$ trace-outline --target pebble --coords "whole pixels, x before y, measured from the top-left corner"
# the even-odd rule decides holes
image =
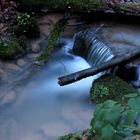
[[[13,91],[11,91],[7,93],[3,98],[0,103],[0,105],[3,105],[11,103],[15,100],[16,96],[16,93]]]
[[[27,64],[25,60],[24,59],[21,59],[17,60],[17,65],[21,67],[23,67]]]
[[[11,70],[17,71],[21,71],[22,69],[18,66],[16,64],[8,63],[4,66],[7,66],[5,67]]]
[[[37,44],[32,44],[32,51],[33,53],[37,53],[40,52],[40,46]]]

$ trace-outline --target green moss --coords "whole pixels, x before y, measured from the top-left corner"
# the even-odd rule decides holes
[[[48,8],[53,8],[53,9],[55,8],[64,10],[67,9],[68,5],[69,6],[73,9],[78,10],[95,10],[95,9],[104,7],[105,3],[103,0],[22,0],[23,4],[30,6],[46,6]]]
[[[21,52],[22,52],[22,49],[18,42],[14,41],[10,41],[10,42],[6,44],[7,43],[4,43],[0,42],[0,57],[5,59],[9,59],[14,58]]]
[[[62,29],[63,29],[66,22],[66,20],[64,19],[59,20],[57,23],[56,23],[54,27],[51,31],[48,38],[47,42],[47,46],[44,51],[43,54],[40,55],[38,59],[41,61],[43,61],[43,62],[49,59],[54,49],[54,45],[55,46],[57,41],[60,36]]]
[[[17,17],[17,19],[16,24],[9,29],[10,30],[9,32],[17,36],[18,37],[24,35],[28,38],[36,38],[40,36],[40,30],[36,20],[28,14],[26,13],[20,13]]]
[[[135,89],[129,84],[117,77],[112,75],[106,75],[94,81],[92,87],[90,91],[90,97],[92,101],[96,103],[100,103],[105,101],[109,99],[112,99],[116,101],[121,102],[123,101],[122,97],[127,94],[132,93],[137,93],[136,89]]]
[[[65,136],[60,137],[58,140],[80,140],[85,139],[86,140],[90,140],[91,137],[93,137],[93,135],[88,128],[87,130],[85,130],[71,134],[69,134]]]
[[[134,3],[118,3],[116,4],[116,8],[118,8],[119,10],[122,10],[128,12],[129,15],[129,12],[135,13],[134,14],[136,14],[140,12],[140,3],[135,3],[135,2]],[[133,11],[135,11],[133,12]]]

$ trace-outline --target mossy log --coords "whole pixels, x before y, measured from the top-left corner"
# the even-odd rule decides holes
[[[29,7],[44,7],[48,10],[57,10],[55,11],[62,10],[66,10],[70,9],[71,11],[78,12],[84,12],[97,11],[101,11],[109,13],[117,13],[121,14],[130,15],[140,16],[140,2],[136,0],[129,2],[126,0],[121,0],[123,1],[117,0],[22,0],[22,4],[23,4]]]
[[[72,74],[61,77],[58,78],[59,82],[58,80],[59,85],[61,85],[61,86],[69,84],[77,81],[87,77],[92,76],[100,72],[107,70],[111,68],[114,68],[116,66],[129,62],[139,57],[140,57],[140,49],[137,49],[133,51],[128,53],[127,51],[125,54],[121,56],[117,56],[117,57],[112,59],[112,60],[102,63],[96,66],[94,66],[90,68],[83,70],[82,70],[78,72],[72,73]]]

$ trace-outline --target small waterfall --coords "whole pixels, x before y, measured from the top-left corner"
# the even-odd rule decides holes
[[[80,55],[80,56],[84,57],[91,66],[95,66],[104,62],[112,59],[114,56],[112,52],[108,46],[106,45],[101,41],[100,41],[96,35],[96,30],[94,29],[90,29],[76,33],[74,38],[75,40],[73,50],[76,55]]]

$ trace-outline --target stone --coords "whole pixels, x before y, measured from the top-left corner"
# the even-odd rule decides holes
[[[22,69],[18,66],[15,64],[10,63],[6,63],[5,67],[6,65],[6,69],[7,68],[11,70],[17,71],[21,71]]]
[[[26,56],[30,59],[34,59],[40,56],[40,54],[29,54]]]
[[[0,105],[3,105],[11,103],[15,100],[16,96],[16,93],[13,91],[11,91],[7,93],[3,98],[0,103]]]
[[[37,53],[40,52],[40,48],[39,44],[34,43],[33,45],[32,43],[32,48],[31,48],[33,53]]]
[[[17,60],[17,65],[21,67],[23,67],[27,64],[25,60],[24,59],[21,59]]]
[[[32,63],[37,66],[41,66],[41,62],[37,60]]]

